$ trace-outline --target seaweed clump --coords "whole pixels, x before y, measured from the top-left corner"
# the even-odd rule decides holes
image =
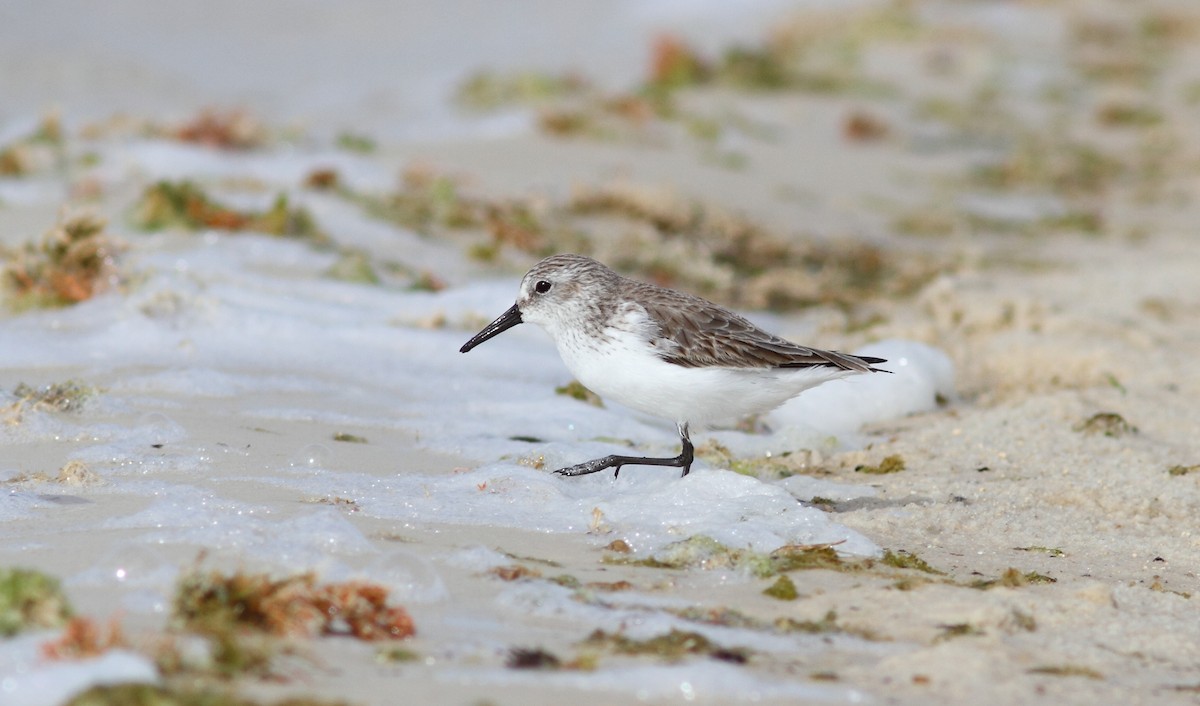
[[[64,660],[83,659],[97,656],[110,649],[125,646],[127,642],[117,620],[113,619],[107,626],[107,630],[102,629],[94,620],[86,616],[78,616],[71,618],[61,636],[55,640],[42,644],[41,651],[43,657],[52,660]]]
[[[368,443],[368,438],[347,432],[335,432],[332,437],[333,441],[348,443],[364,444]]]
[[[724,304],[746,308],[792,309],[828,305],[850,310],[877,299],[893,299],[914,295],[936,276],[959,267],[956,257],[937,254],[899,256],[886,246],[856,238],[834,239],[807,237],[774,229],[711,204],[657,189],[621,183],[577,188],[567,199],[494,197],[472,193],[460,178],[425,167],[413,167],[405,171],[399,189],[387,194],[366,194],[338,188],[338,194],[363,208],[368,214],[426,236],[464,235],[472,258],[488,263],[511,251],[541,258],[559,252],[575,252],[596,257],[619,271],[665,286],[686,289]]]
[[[668,662],[677,662],[688,656],[706,656],[714,659],[741,664],[747,662],[751,653],[747,648],[726,648],[715,643],[700,633],[675,629],[667,633],[640,640],[618,633],[611,633],[597,629],[584,640],[584,646],[604,648],[616,654],[632,656],[647,655],[654,656]]]
[[[162,180],[146,188],[134,209],[133,220],[138,227],[151,231],[173,228],[188,230],[252,231],[272,235],[309,239],[322,244],[329,242],[328,236],[319,230],[314,219],[306,209],[290,207],[287,195],[280,193],[266,211],[238,210],[222,204],[211,197],[197,184],[189,180],[173,181]]]
[[[0,568],[0,636],[10,637],[28,630],[55,628],[64,624],[72,616],[72,610],[56,578],[34,570],[18,568]]]
[[[262,702],[216,690],[191,688],[179,688],[149,684],[126,683],[122,684],[95,686],[72,698],[65,706],[269,706],[338,706],[347,706],[347,702],[319,699],[312,697],[295,697],[273,702]]]
[[[421,235],[439,235],[449,231],[484,230],[491,242],[476,244],[471,250],[472,257],[486,261],[493,260],[503,246],[544,256],[557,252],[579,250],[585,246],[583,238],[569,227],[560,209],[529,199],[486,198],[469,192],[460,178],[423,165],[414,165],[403,172],[399,188],[391,193],[380,195],[360,194],[345,190],[339,191],[344,197],[360,205],[370,215],[396,224]]]
[[[95,214],[81,213],[64,217],[36,243],[27,243],[23,248],[8,254],[10,260],[3,270],[3,283],[16,309],[68,306],[85,300],[119,283],[116,255],[120,248],[114,238],[105,231],[107,220]]]
[[[565,207],[566,214],[597,226],[620,227],[625,234],[611,251],[595,253],[618,270],[645,278],[663,286],[681,287],[720,302],[746,308],[793,309],[827,304],[848,310],[875,297],[891,299],[911,295],[942,272],[953,267],[951,260],[931,257],[899,257],[878,245],[858,240],[826,240],[781,232],[707,203],[681,198],[649,189],[616,185],[577,190]]]
[[[35,130],[29,134],[6,145],[0,145],[0,177],[22,177],[39,171],[61,160],[63,140],[63,133],[60,118],[55,112],[44,116]]]
[[[971,583],[968,587],[984,590],[998,587],[1017,588],[1037,584],[1046,584],[1057,583],[1057,579],[1033,571],[1023,572],[1015,568],[1011,567],[1005,570],[997,579],[983,579]]]
[[[540,128],[553,135],[621,136],[623,127],[639,127],[653,118],[665,120],[693,120],[674,98],[679,91],[698,87],[717,87],[746,92],[795,92],[829,94],[888,95],[895,91],[890,85],[868,76],[862,58],[866,40],[911,38],[918,33],[917,18],[907,3],[897,1],[876,9],[805,16],[796,22],[776,28],[769,37],[757,43],[734,45],[717,54],[701,52],[679,36],[667,33],[655,37],[649,48],[650,57],[643,82],[630,90],[613,93],[594,87],[590,81],[575,74],[557,75],[523,72],[506,75],[484,72],[473,75],[457,89],[459,104],[475,110],[490,110],[511,105],[549,106],[539,117]]]
[[[906,469],[906,464],[902,456],[895,454],[885,457],[878,465],[869,465],[865,464],[856,466],[854,470],[859,473],[879,475],[897,473]]]
[[[49,384],[39,387],[35,387],[23,382],[18,384],[12,393],[15,401],[0,407],[0,415],[9,424],[19,424],[23,419],[23,415],[28,412],[45,412],[78,413],[99,392],[98,388],[73,380],[69,380],[62,382]],[[87,468],[78,462],[73,462],[65,465],[59,475],[59,481],[69,481],[75,476],[88,475]],[[73,463],[81,468],[72,468]]]
[[[382,196],[372,196],[343,191],[344,195],[358,202],[371,215],[421,234],[430,234],[439,229],[455,229],[474,228],[483,225],[488,203],[464,195],[459,180],[451,175],[439,173],[425,166],[413,165],[402,173],[399,188],[392,193]]]
[[[898,568],[908,569],[912,569],[926,573],[944,575],[945,572],[936,569],[923,559],[913,553],[902,550],[895,552],[887,549],[880,561],[886,565]]]
[[[42,471],[38,471],[30,473],[23,472],[9,478],[3,482],[10,484],[39,483],[55,483],[66,486],[78,486],[94,484],[101,482],[100,476],[89,468],[85,463],[76,459],[65,463],[54,476]],[[19,409],[15,418],[10,417],[5,420],[10,423],[19,423]]]
[[[668,569],[700,568],[705,570],[724,569],[743,570],[759,578],[769,578],[789,571],[811,569],[826,569],[838,571],[856,570],[857,563],[843,561],[831,545],[789,545],[781,547],[770,553],[759,553],[748,550],[731,548],[706,535],[697,535],[687,539],[672,543],[650,557],[641,559],[622,557],[606,557],[607,562]]]
[[[177,628],[200,635],[209,641],[209,653],[204,671],[224,679],[246,674],[271,676],[274,657],[289,647],[279,638],[300,638],[327,635],[344,635],[367,641],[392,641],[406,638],[416,633],[412,619],[402,607],[388,605],[386,588],[365,582],[318,584],[311,573],[275,579],[265,574],[203,572],[195,570],[178,580],[173,605],[173,620]],[[168,649],[158,656],[160,670],[168,675],[193,673],[196,668],[176,649]]]
[[[191,119],[173,128],[161,130],[168,137],[181,141],[215,149],[234,151],[246,151],[262,147],[267,142],[267,131],[261,122],[242,110],[219,111],[207,108]]]
[[[577,380],[573,380],[566,385],[555,387],[555,394],[570,397],[574,399],[594,406],[604,408],[603,400],[598,395],[587,388]]]
[[[201,572],[196,571],[182,578],[178,584],[174,601],[174,618],[186,629],[203,634],[222,634],[241,629],[273,635],[298,637],[347,634],[361,640],[371,641],[404,639],[415,634],[414,622],[403,607],[388,605],[388,590],[380,585],[357,581],[319,585],[312,573],[274,579],[265,574]]]
[[[820,13],[777,28],[763,41],[731,46],[720,52],[702,52],[679,36],[667,33],[655,37],[649,48],[650,58],[642,81],[622,91],[609,91],[573,74],[555,75],[524,72],[511,74],[479,73],[469,78],[458,90],[459,104],[473,110],[492,110],[512,104],[537,107],[536,126],[542,133],[557,138],[583,138],[659,145],[669,142],[674,134],[689,137],[700,146],[703,161],[729,169],[741,169],[749,157],[728,145],[727,135],[734,134],[756,140],[773,140],[773,129],[732,111],[707,116],[678,98],[680,93],[693,89],[715,88],[746,93],[782,92],[854,95],[872,97],[895,95],[896,87],[870,75],[864,58],[867,40],[915,37],[917,20],[908,3],[898,0],[878,10]],[[852,134],[851,139],[879,137],[876,124]]]
[[[1087,419],[1075,425],[1074,430],[1089,435],[1101,435],[1114,438],[1125,436],[1137,433],[1137,427],[1126,421],[1121,415],[1111,412],[1102,412],[1093,415]]]
[[[74,380],[68,380],[63,382],[49,384],[39,387],[35,387],[23,382],[18,384],[11,394],[17,399],[9,408],[18,415],[28,408],[36,411],[77,412],[98,392],[97,388]]]
[[[1086,666],[1070,664],[1056,664],[1054,665],[1046,665],[1034,667],[1027,670],[1028,673],[1033,674],[1068,677],[1082,677],[1097,680],[1104,680],[1103,674],[1096,670]]]
[[[786,545],[767,553],[729,547],[707,536],[697,535],[671,544],[648,557],[636,558],[630,556],[606,555],[604,562],[662,569],[689,569],[742,571],[757,578],[776,578],[775,582],[762,591],[765,595],[782,600],[793,600],[799,596],[794,582],[787,574],[794,571],[823,570],[849,574],[864,574],[897,579],[896,588],[906,590],[937,579],[919,576],[916,572],[942,577],[946,574],[911,552],[886,550],[880,558],[842,558],[832,544]],[[1023,574],[1013,569],[998,580],[974,582],[972,588],[987,588],[997,585],[1017,586],[1038,583],[1054,583],[1053,578],[1034,573]],[[718,624],[726,624],[722,619]]]
[[[763,594],[778,600],[790,601],[798,599],[798,593],[795,584],[789,576],[785,575],[781,575],[772,585],[763,590]]]
[[[515,105],[534,105],[557,99],[577,95],[590,88],[587,79],[576,73],[554,74],[528,71],[506,74],[489,71],[480,71],[470,76],[457,89],[455,99],[459,105],[474,111],[488,111]]]

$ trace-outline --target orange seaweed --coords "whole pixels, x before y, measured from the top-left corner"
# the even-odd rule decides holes
[[[127,642],[117,618],[110,619],[105,630],[94,620],[85,616],[77,616],[70,619],[60,637],[56,639],[42,644],[40,651],[43,658],[50,660],[74,660],[95,657],[113,648],[126,646]]]

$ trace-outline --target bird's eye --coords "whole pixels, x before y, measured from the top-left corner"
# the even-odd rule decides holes
[[[536,283],[534,288],[537,293],[541,294],[545,294],[551,289],[552,285],[549,281],[541,280]]]

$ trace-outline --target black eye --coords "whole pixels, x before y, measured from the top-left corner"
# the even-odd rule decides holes
[[[551,289],[552,285],[549,281],[541,280],[536,283],[534,288],[536,292],[540,294],[544,294]]]

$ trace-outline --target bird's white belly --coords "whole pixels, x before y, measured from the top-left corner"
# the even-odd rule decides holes
[[[600,346],[573,345],[571,340],[560,340],[559,351],[566,365],[581,383],[604,398],[650,415],[698,425],[731,421],[753,414],[771,410],[802,391],[826,381],[846,376],[846,371],[821,368],[793,369],[745,369],[706,367],[682,367],[662,360],[646,342],[630,333],[610,331],[610,337]]]

